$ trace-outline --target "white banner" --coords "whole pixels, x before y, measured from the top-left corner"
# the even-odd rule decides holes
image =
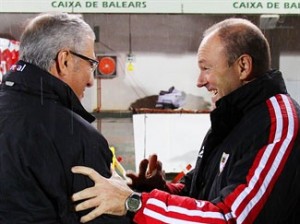
[[[300,14],[300,0],[75,0],[77,1],[66,0],[0,0],[0,12],[13,13],[36,13],[50,11],[60,11],[74,13],[170,13],[179,14],[183,13],[190,14]]]

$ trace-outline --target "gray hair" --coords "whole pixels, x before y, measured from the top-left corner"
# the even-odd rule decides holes
[[[258,76],[263,74],[270,69],[271,63],[271,57],[269,44],[267,40],[261,31],[258,27],[248,20],[240,18],[229,18],[218,23],[214,25],[208,29],[204,32],[204,37],[210,35],[211,33],[215,33],[219,36],[222,43],[224,44],[228,62],[229,66],[233,64],[236,59],[243,54],[247,54],[250,55],[253,61],[253,75]]]
[[[83,51],[87,42],[87,38],[95,39],[95,34],[89,25],[78,15],[72,15],[65,13],[43,13],[32,19],[26,27],[20,39],[20,59],[37,66],[44,70],[48,71],[56,58],[58,53],[62,49],[68,49],[79,52]]]

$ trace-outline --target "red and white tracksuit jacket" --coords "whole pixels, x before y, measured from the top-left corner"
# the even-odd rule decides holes
[[[300,222],[300,147],[299,120],[300,112],[299,105],[288,95],[280,72],[274,70],[241,87],[218,101],[216,109],[211,112],[211,127],[201,147],[195,168],[185,176],[180,196],[157,190],[142,194],[143,205],[134,218],[135,222],[139,224],[156,224],[165,223],[178,224],[219,223],[234,223],[291,224]]]

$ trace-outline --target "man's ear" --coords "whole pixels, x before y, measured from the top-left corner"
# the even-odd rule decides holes
[[[65,50],[62,50],[58,52],[56,63],[57,61],[57,67],[58,75],[59,77],[63,77],[69,73],[70,65],[70,58],[71,56],[69,51]]]
[[[243,81],[249,81],[254,78],[252,76],[253,68],[253,61],[251,56],[247,54],[242,54],[238,59],[238,67],[240,76],[240,80]]]

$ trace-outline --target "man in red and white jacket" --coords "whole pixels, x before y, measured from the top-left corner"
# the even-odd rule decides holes
[[[157,162],[155,174],[147,178],[146,171],[149,161],[145,159],[140,165],[140,173],[136,175],[129,175],[133,181],[133,185],[129,188],[117,178],[106,179],[88,167],[74,167],[72,172],[88,175],[95,183],[95,187],[73,194],[73,201],[85,200],[74,207],[78,211],[90,208],[96,208],[82,219],[83,223],[103,214],[124,215],[127,211],[134,212],[134,223],[145,224],[175,223],[181,224],[194,223],[279,223],[286,224],[298,223],[300,219],[300,140],[299,128],[300,106],[288,95],[281,72],[270,69],[270,51],[268,42],[257,26],[244,19],[232,18],[217,23],[206,31],[198,51],[198,61],[200,73],[197,83],[198,87],[206,87],[213,95],[212,100],[216,107],[211,113],[211,127],[204,140],[199,153],[195,168],[185,176],[182,182],[177,184],[168,183],[163,179],[161,163]]]

